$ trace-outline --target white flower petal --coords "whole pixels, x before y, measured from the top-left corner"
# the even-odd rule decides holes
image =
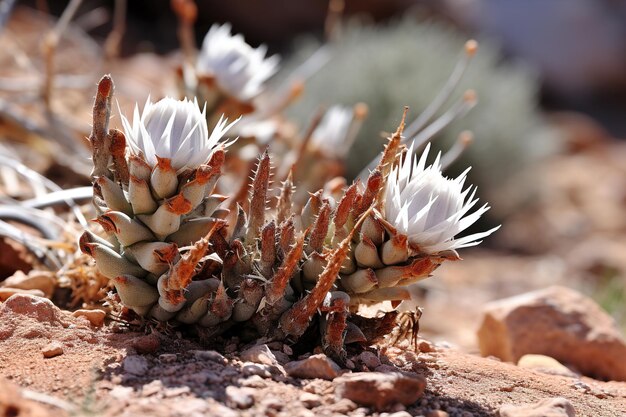
[[[348,143],[348,133],[354,117],[354,110],[348,107],[338,106],[333,106],[327,110],[319,124],[311,135],[310,144],[314,147],[325,153],[335,157],[344,158],[349,149],[351,143]]]
[[[212,26],[205,37],[197,61],[196,68],[198,73],[213,76],[221,89],[242,101],[248,101],[259,94],[262,90],[264,84],[277,70],[279,60],[278,56],[265,58],[267,49],[263,44],[255,49],[246,43],[242,35],[232,35],[230,24]]]
[[[200,111],[197,100],[191,101],[185,99],[180,101],[172,98],[164,98],[156,103],[146,102],[141,116],[136,105],[132,126],[123,114],[122,122],[131,151],[136,154],[143,153],[145,160],[153,167],[157,161],[156,157],[168,158],[172,161],[172,165],[177,171],[186,168],[196,168],[200,165],[206,163],[224,135],[239,119],[226,126],[227,120],[221,120],[209,136],[204,110]]]
[[[441,172],[441,154],[439,153],[431,166],[425,166],[430,148],[429,143],[417,162],[411,148],[400,165],[392,170],[386,189],[384,211],[386,220],[390,222],[402,233],[407,235],[411,243],[415,244],[423,251],[431,254],[451,249],[456,249],[478,244],[480,239],[493,233],[498,228],[456,239],[455,236],[475,223],[490,208],[487,204],[470,214],[466,214],[477,204],[476,187],[471,186],[463,190],[469,168],[455,179],[445,178]]]

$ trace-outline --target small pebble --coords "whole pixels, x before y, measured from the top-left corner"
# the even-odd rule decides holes
[[[123,361],[123,368],[125,372],[138,376],[143,375],[148,371],[149,367],[148,360],[142,356],[136,355],[128,355]]]
[[[255,363],[249,362],[245,362],[242,367],[242,372],[244,376],[257,375],[264,378],[271,378],[272,375],[267,365],[262,365]]]
[[[449,417],[449,415],[447,412],[440,410],[432,410],[426,414],[426,417]]]
[[[338,400],[335,404],[332,405],[332,410],[337,413],[346,414],[351,411],[355,410],[357,408],[357,404],[350,400],[345,398]]]
[[[191,352],[197,360],[206,361],[210,361],[218,363],[223,365],[227,364],[227,360],[224,356],[217,352],[213,350],[195,350]]]
[[[239,381],[239,382],[243,387],[257,388],[265,388],[267,385],[267,383],[261,376],[257,375],[252,375],[245,379]]]
[[[73,312],[71,316],[78,317],[84,317],[89,321],[92,326],[97,327],[101,327],[104,325],[104,321],[106,317],[106,313],[102,310],[94,309],[96,310],[89,310],[81,309]]]
[[[270,349],[265,343],[260,345],[256,345],[250,348],[243,351],[240,355],[241,360],[244,361],[267,365],[278,365],[277,359]]]
[[[131,345],[138,353],[145,354],[154,353],[159,349],[160,345],[160,340],[157,334],[153,333],[152,334],[141,336],[135,338],[131,341]]]
[[[324,354],[317,354],[302,360],[290,362],[285,365],[285,371],[291,376],[296,378],[311,379],[317,378],[329,380],[336,378],[341,370],[341,368]]]
[[[251,407],[254,403],[254,398],[252,394],[253,390],[249,388],[240,388],[233,386],[228,386],[225,391],[226,395],[227,402],[232,406],[241,409],[246,409]]]
[[[170,353],[167,353],[159,355],[159,360],[163,363],[173,363],[177,361],[177,355],[175,354]]]
[[[430,342],[424,340],[420,342],[418,346],[419,351],[423,353],[433,352],[435,350],[433,346]]]
[[[58,356],[63,354],[64,353],[63,346],[58,342],[52,342],[41,349],[44,358],[50,358]]]
[[[317,407],[322,404],[321,403],[321,397],[318,395],[311,393],[305,392],[300,395],[299,400],[306,408],[313,408]]]
[[[381,365],[380,359],[379,359],[377,355],[372,352],[368,351],[363,351],[358,357],[359,361],[370,369],[375,369],[379,366]]]

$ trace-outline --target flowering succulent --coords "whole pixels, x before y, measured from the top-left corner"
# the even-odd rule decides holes
[[[168,159],[174,169],[179,170],[186,167],[195,168],[206,163],[222,137],[237,121],[227,124],[227,120],[221,118],[209,137],[204,108],[201,113],[197,100],[191,101],[185,99],[180,101],[167,97],[153,104],[149,99],[145,104],[141,117],[136,105],[132,125],[123,114],[122,121],[127,139],[132,153],[136,155],[142,155],[151,167],[155,166],[159,160]]]
[[[462,190],[469,168],[455,179],[448,179],[442,175],[441,159],[439,154],[433,164],[425,167],[430,147],[429,143],[418,162],[410,148],[404,161],[391,171],[391,181],[387,183],[385,203],[385,219],[395,226],[399,232],[407,236],[411,247],[429,254],[476,245],[480,243],[479,239],[489,235],[500,227],[497,227],[482,233],[477,233],[458,239],[453,239],[456,235],[475,223],[488,208],[487,203],[470,215],[465,216],[479,200],[474,198],[476,188],[468,199],[472,187]]]
[[[266,57],[267,48],[263,45],[253,48],[245,42],[241,34],[232,35],[230,24],[219,25],[215,24],[209,30],[205,37],[197,60],[196,69],[199,74],[212,77],[219,88],[226,94],[234,97],[243,102],[247,102],[256,96],[262,91],[264,82],[276,72],[279,59],[277,56]]]
[[[444,261],[459,259],[452,249],[469,246],[493,231],[454,240],[455,235],[471,224],[486,210],[486,206],[465,217],[477,201],[463,189],[464,175],[454,181],[443,178],[438,160],[426,169],[427,151],[416,165],[410,153],[402,163],[404,120],[388,142],[380,160],[362,186],[358,181],[346,188],[334,187],[331,194],[321,189],[311,194],[302,208],[293,203],[295,188],[290,174],[272,199],[270,154],[266,151],[261,155],[249,187],[249,199],[235,191],[229,196],[236,211],[229,218],[227,209],[217,207],[228,197],[213,193],[224,162],[224,148],[217,142],[230,125],[220,122],[211,136],[196,103],[167,99],[147,105],[140,119],[136,110],[133,128],[123,117],[132,152],[126,153],[126,139],[120,131],[106,131],[112,91],[111,78],[102,78],[94,107],[94,127],[91,139],[94,150],[94,200],[100,215],[96,220],[106,232],[104,238],[86,230],[79,243],[83,252],[93,257],[100,272],[111,280],[122,304],[143,318],[177,325],[195,325],[205,337],[215,336],[229,329],[252,335],[296,341],[308,331],[319,328],[319,340],[325,352],[341,362],[345,357],[344,343],[367,340],[354,314],[359,305],[384,301],[402,302],[401,311],[416,309],[416,282],[426,278]]]

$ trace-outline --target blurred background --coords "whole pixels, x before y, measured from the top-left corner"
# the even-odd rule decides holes
[[[279,72],[268,81],[268,92],[281,92],[296,75],[305,88],[280,114],[296,132],[304,130],[321,106],[367,104],[368,114],[348,153],[338,156],[350,181],[382,150],[384,133],[396,130],[405,104],[413,121],[438,94],[463,56],[463,44],[472,37],[480,45],[451,101],[473,88],[479,102],[466,116],[457,118],[434,136],[435,149],[449,150],[463,130],[473,131],[474,141],[447,172],[452,176],[471,166],[470,180],[493,208],[478,229],[501,223],[504,227],[477,249],[463,251],[464,261],[445,265],[425,285],[423,333],[475,350],[475,331],[484,302],[555,284],[570,286],[592,297],[626,329],[626,148],[622,140],[626,135],[626,2],[618,0],[358,0],[272,0],[199,1],[191,33],[198,46],[212,24],[230,22],[234,33],[241,33],[252,46],[267,45],[269,55],[280,54]],[[180,16],[173,12],[170,0],[82,1],[58,38],[53,56],[46,41],[69,2],[42,0],[20,1],[0,0],[0,142],[5,156],[17,159],[62,187],[89,185],[89,153],[83,138],[89,134],[94,84],[105,73],[110,72],[116,82],[116,95],[124,111],[151,94],[154,99],[178,92],[176,73],[182,62]],[[14,239],[5,239],[0,250],[0,279],[37,264]],[[18,201],[29,197],[5,168],[2,193]],[[53,86],[45,87],[51,71],[55,72]],[[325,51],[324,60],[310,60],[321,50]]]

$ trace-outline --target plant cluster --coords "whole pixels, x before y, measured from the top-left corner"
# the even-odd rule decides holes
[[[276,63],[263,52],[247,45],[227,27],[217,27],[210,30],[198,60],[195,87],[202,97],[215,97],[211,104],[200,106],[196,100],[165,98],[153,104],[149,99],[141,112],[136,108],[132,123],[122,114],[124,132],[108,128],[114,81],[105,75],[99,83],[95,103],[92,135],[94,202],[103,236],[86,229],[80,240],[80,250],[93,257],[100,272],[111,280],[123,305],[143,318],[180,325],[195,325],[207,338],[231,330],[255,338],[266,337],[296,341],[308,332],[316,332],[325,352],[340,361],[345,357],[344,343],[368,340],[357,316],[359,307],[389,300],[398,311],[418,313],[418,282],[430,276],[445,260],[459,260],[457,249],[477,244],[496,229],[457,238],[488,209],[487,204],[471,212],[477,203],[474,187],[464,187],[467,171],[455,179],[444,178],[442,161],[451,157],[439,155],[428,165],[429,145],[419,158],[414,155],[415,140],[409,146],[404,136],[406,108],[401,122],[365,179],[348,185],[344,178],[323,179],[320,189],[308,189],[309,181],[295,182],[295,171],[303,178],[315,175],[315,163],[304,165],[301,154],[279,182],[281,166],[273,168],[274,153],[271,142],[256,160],[252,177],[245,184],[244,193],[220,183],[221,176],[236,176],[243,148],[227,138],[244,120],[229,122],[215,111],[247,108],[247,115],[261,112],[253,100]],[[334,160],[351,138],[352,110],[333,108],[310,127],[303,144],[311,144],[318,164]],[[297,200],[298,194],[308,196],[301,205]],[[467,47],[472,53],[476,46],[471,42]]]

